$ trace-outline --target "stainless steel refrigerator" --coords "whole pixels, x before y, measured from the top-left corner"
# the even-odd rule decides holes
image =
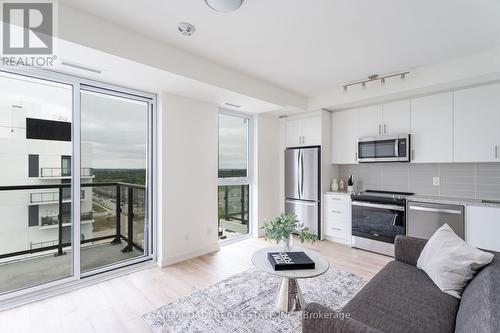
[[[285,150],[285,213],[295,213],[301,223],[308,227],[310,231],[320,237],[320,147],[313,147],[311,148],[291,148]]]

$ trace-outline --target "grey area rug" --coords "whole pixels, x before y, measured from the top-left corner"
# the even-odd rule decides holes
[[[301,332],[301,312],[285,313],[277,311],[275,304],[277,289],[281,278],[255,269],[250,269],[161,307],[142,316],[154,333],[181,332],[208,332],[212,333],[241,332]],[[299,283],[306,303],[311,302],[316,302],[338,311],[363,287],[366,282],[363,278],[351,273],[341,271],[330,267],[329,271],[319,277],[308,279],[300,279]]]

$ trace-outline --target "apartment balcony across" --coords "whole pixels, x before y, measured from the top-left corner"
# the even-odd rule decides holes
[[[71,168],[46,167],[42,167],[40,170],[40,174],[39,179],[71,179]],[[95,177],[93,173],[93,168],[81,168],[80,178],[93,178]]]
[[[30,205],[42,205],[57,204],[59,201],[59,191],[54,191],[48,192],[36,192],[30,193],[30,197],[29,202]],[[63,191],[62,202],[67,203],[71,202],[71,193],[68,191]],[[81,190],[80,200],[85,200],[85,191]]]
[[[59,226],[59,216],[43,216],[40,220],[40,229],[58,228]],[[81,213],[80,223],[83,224],[90,223],[94,222],[93,217],[93,212],[91,211],[89,212]],[[66,227],[71,225],[71,222],[69,216],[65,216],[63,213],[63,216],[62,227]]]

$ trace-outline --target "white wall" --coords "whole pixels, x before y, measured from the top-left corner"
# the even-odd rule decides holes
[[[216,105],[170,94],[163,93],[159,101],[159,135],[159,174],[158,205],[160,206],[158,219],[159,227],[158,261],[161,266],[167,265],[218,250],[217,211],[218,131],[218,109]]]
[[[254,117],[256,132],[255,174],[254,188],[257,194],[254,198],[254,214],[255,214],[253,235],[264,236],[261,228],[264,222],[269,221],[273,218],[281,213],[281,194],[280,190],[281,182],[280,178],[282,174],[279,161],[282,152],[280,144],[280,118],[269,114],[260,114]]]

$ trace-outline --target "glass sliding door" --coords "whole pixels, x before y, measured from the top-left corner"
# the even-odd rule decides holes
[[[83,86],[80,94],[81,106],[81,166],[86,170],[93,170],[81,176],[81,186],[85,199],[81,200],[81,219],[82,241],[80,257],[82,273],[116,266],[147,255],[150,247],[148,205],[148,175],[150,174],[148,130],[152,101],[148,99],[113,91]]]
[[[235,238],[249,233],[250,229],[250,164],[250,117],[239,113],[231,113],[222,111],[219,115],[219,160],[218,215],[219,240],[225,240]]]
[[[73,228],[71,199],[71,173],[67,170],[63,161],[71,159],[72,143],[73,86],[71,85],[15,74],[0,72],[0,212],[2,217],[0,221],[0,296],[16,291],[62,280],[73,276],[73,253],[72,238]]]

